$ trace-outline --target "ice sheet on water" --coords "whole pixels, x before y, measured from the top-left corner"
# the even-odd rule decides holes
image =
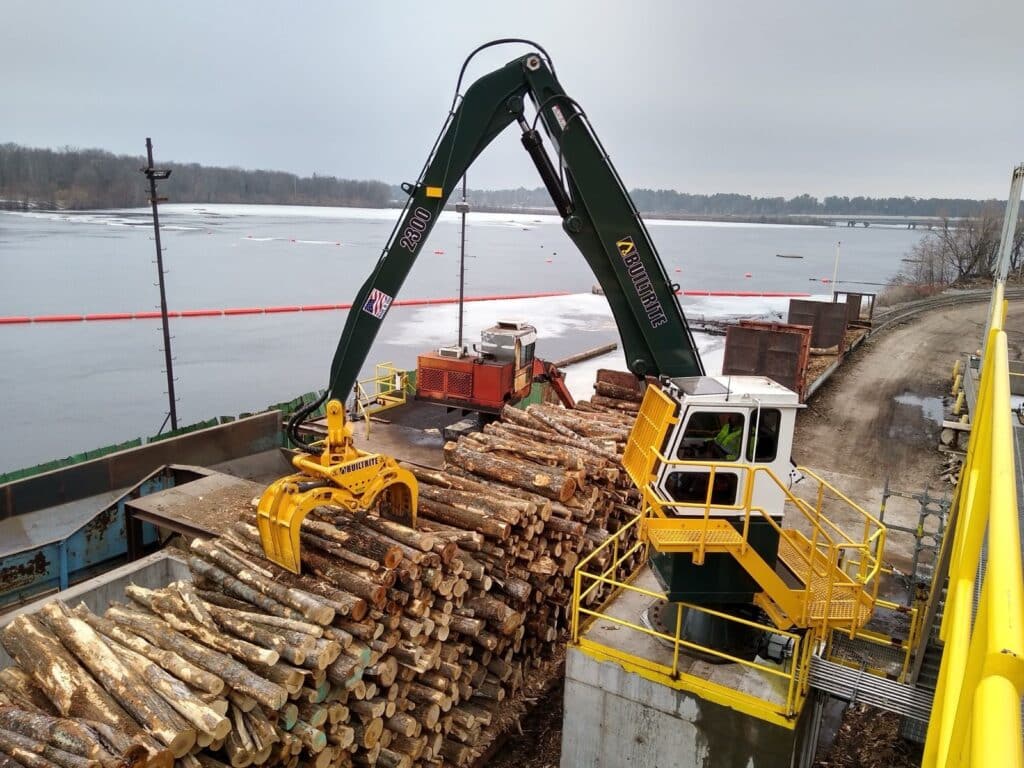
[[[397,221],[402,210],[398,208],[381,209],[284,205],[220,204],[199,205],[183,203],[168,203],[160,207],[167,214],[213,218],[226,218],[255,216],[262,217],[329,219],[347,220],[378,220]],[[495,213],[474,211],[470,213],[468,221],[471,226],[504,227],[533,229],[538,225],[561,225],[561,218],[555,214],[521,213]],[[148,208],[132,208],[84,212],[12,212],[21,215],[32,215],[51,218],[69,218],[81,223],[102,223],[111,224],[115,221],[129,219],[148,212]],[[733,228],[802,227],[806,225],[773,224],[662,219],[653,216],[644,218],[646,223],[653,226]],[[460,215],[453,211],[445,211],[440,215],[439,221],[457,222]],[[126,226],[135,221],[127,221]]]
[[[572,294],[554,297],[465,303],[465,328],[486,328],[499,319],[522,320],[533,324],[541,337],[563,336],[574,329],[584,328],[591,330],[616,329],[606,297],[593,294]],[[740,318],[749,318],[780,321],[785,319],[789,299],[784,297],[683,297],[682,306],[688,320],[726,320]],[[397,335],[405,342],[426,345],[450,342],[453,316],[457,314],[457,304],[419,307],[405,322]]]
[[[69,224],[88,225],[100,225],[116,227],[152,227],[151,210],[147,208],[141,209],[126,209],[119,211],[76,211],[72,212],[62,211],[0,211],[1,214],[47,221],[61,221]],[[171,230],[194,231],[202,228],[198,226],[178,225],[170,225],[161,223],[161,230]]]
[[[608,304],[604,297],[591,294],[573,294],[565,296],[530,299],[520,299],[468,302],[464,306],[464,328],[473,330],[467,335],[477,341],[480,330],[491,326],[499,320],[517,320],[527,322],[535,326],[541,339],[567,336],[571,331],[581,329],[593,330],[616,329]],[[394,336],[406,344],[425,348],[452,343],[453,320],[458,314],[458,304],[420,307],[411,314]]]

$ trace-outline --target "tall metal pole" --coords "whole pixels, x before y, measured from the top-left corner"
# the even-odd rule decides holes
[[[457,345],[460,351],[463,347],[464,300],[465,245],[466,229],[466,217],[469,210],[469,206],[466,198],[467,190],[466,174],[462,179],[462,199],[456,206],[456,210],[461,214],[461,221],[460,258],[459,280],[458,339]]]
[[[1012,170],[1010,188],[996,261],[993,267],[994,284],[985,329],[985,334],[982,341],[983,357],[987,349],[988,336],[991,326],[992,315],[995,310],[996,285],[1005,283],[1008,273],[1010,259],[1020,208],[1022,189],[1024,182],[1024,164],[1020,164]]]
[[[1024,164],[1020,164],[1012,171],[1010,191],[1006,208],[995,272],[997,279],[1004,282],[1007,278],[1016,227],[1019,215],[1022,192],[1022,184],[1024,184]]]
[[[832,291],[833,301],[835,301],[836,291],[837,291],[836,284],[837,283],[839,266],[841,241],[837,241],[835,251],[835,257],[834,270],[832,282]]]
[[[165,179],[170,175],[169,171],[157,172],[153,164],[153,148],[151,139],[147,136],[146,143],[148,165],[143,171],[149,180],[155,239],[163,339],[169,403],[169,413],[172,431],[177,429],[176,403],[169,328],[168,310],[167,306],[158,213],[157,178]]]

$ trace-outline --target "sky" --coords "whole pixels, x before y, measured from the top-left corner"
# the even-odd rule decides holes
[[[1024,1],[908,0],[904,2],[730,2],[726,0],[520,0],[498,3],[481,0],[248,2],[101,0],[5,0],[0,7],[0,140],[35,146],[99,147],[118,153],[143,154],[145,137],[152,135],[159,159],[382,180],[391,183],[415,180],[446,114],[463,60],[474,47],[497,37],[525,37],[547,48],[565,91],[583,106],[627,187],[671,188],[692,193],[735,192],[756,195],[841,195],[1006,198],[1012,166],[1024,160],[1024,45]],[[470,188],[539,187],[541,183],[511,128],[469,170]],[[467,83],[529,50],[523,45],[485,52],[470,64]]]

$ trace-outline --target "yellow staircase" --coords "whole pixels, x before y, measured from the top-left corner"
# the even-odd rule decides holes
[[[649,386],[624,456],[623,465],[642,492],[643,502],[639,537],[659,553],[689,553],[696,565],[702,564],[707,553],[729,553],[762,589],[753,599],[780,629],[808,628],[821,638],[834,628],[853,633],[869,620],[876,599],[884,549],[885,527],[879,521],[811,471],[801,467],[800,472],[814,485],[814,504],[796,496],[767,466],[727,462],[670,460],[660,453],[672,426],[678,421],[678,405],[657,388]],[[740,473],[740,502],[730,507],[715,506],[709,498],[705,503],[678,502],[665,498],[655,485],[656,474],[663,465],[677,465],[681,471],[706,471],[712,480],[717,469]],[[748,533],[753,521],[773,527],[779,541],[777,561],[768,564],[749,542]],[[754,484],[777,485],[783,496],[783,509],[765,510],[752,504]],[[852,520],[860,535],[855,538],[825,514],[826,503],[841,509],[843,519]],[[779,521],[785,517],[809,532],[779,526]]]
[[[647,516],[641,521],[641,536],[658,552],[691,554],[699,564],[706,553],[730,553],[764,591],[755,596],[755,603],[766,612],[781,630],[795,626],[822,629],[855,629],[864,625],[870,617],[874,601],[874,591],[848,574],[820,548],[814,547],[809,539],[797,530],[780,528],[778,566],[773,568],[748,544],[743,535],[729,520],[721,518],[672,519]]]

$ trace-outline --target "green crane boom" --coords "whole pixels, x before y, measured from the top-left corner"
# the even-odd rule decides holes
[[[671,376],[703,375],[704,371],[691,333],[675,295],[676,287],[670,280],[636,208],[578,104],[565,93],[544,56],[532,52],[473,82],[451,115],[417,183],[404,186],[410,196],[401,219],[375,267],[359,291],[349,312],[331,368],[329,395],[344,400],[352,388],[392,300],[396,296],[458,181],[485,147],[513,122],[522,129],[522,142],[533,159],[563,221],[564,229],[580,250],[605,293],[618,326],[628,366],[638,376],[665,374]],[[543,147],[540,133],[526,121],[525,98],[532,100],[540,122],[556,148],[565,170],[560,177]]]

